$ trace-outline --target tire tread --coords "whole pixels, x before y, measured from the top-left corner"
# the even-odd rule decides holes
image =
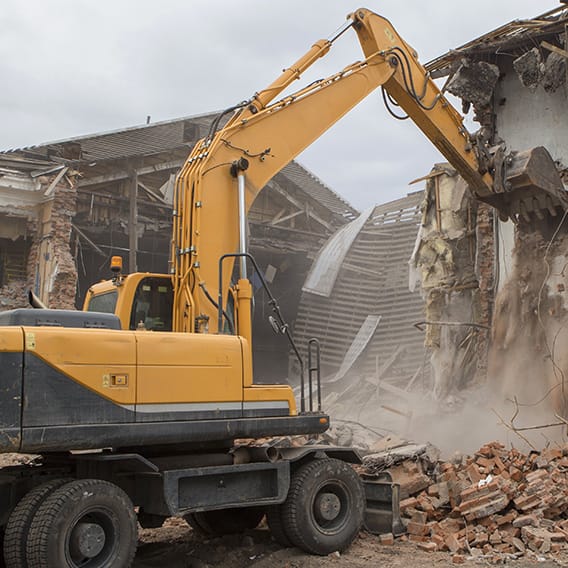
[[[358,475],[349,464],[334,458],[324,458],[314,460],[302,466],[293,474],[287,498],[282,507],[282,522],[285,533],[293,545],[309,553],[319,555],[326,555],[336,550],[341,551],[345,549],[355,540],[363,522],[363,510],[356,510],[351,514],[359,516],[355,522],[358,529],[336,548],[329,549],[329,544],[315,542],[309,538],[309,527],[301,526],[300,522],[301,514],[300,509],[304,501],[303,494],[309,484],[309,480],[321,469],[327,467],[336,468],[341,474],[345,473],[353,482],[353,489],[357,488],[354,496],[357,501],[364,505],[364,491]]]
[[[115,498],[122,500],[125,507],[131,507],[132,505],[127,495],[119,488],[110,482],[93,479],[86,479],[73,481],[61,487],[42,503],[34,518],[28,535],[27,554],[28,565],[34,568],[52,568],[48,562],[48,545],[53,537],[52,530],[52,523],[61,513],[65,506],[69,501],[71,495],[75,494],[79,495],[90,488],[94,486],[99,488],[106,485],[116,493]],[[127,567],[132,564],[136,550],[136,546],[130,546],[129,556],[123,566]],[[135,521],[135,514],[132,506],[132,514]]]

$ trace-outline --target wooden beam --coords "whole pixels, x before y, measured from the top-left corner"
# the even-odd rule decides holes
[[[127,179],[130,177],[132,172],[127,170],[122,170],[111,173],[92,177],[80,178],[78,186],[83,187]],[[137,176],[141,176],[166,170],[175,169],[179,169],[184,163],[186,159],[180,159],[167,162],[163,162],[152,166],[146,166],[136,169]]]
[[[298,199],[292,196],[289,192],[284,189],[273,179],[269,182],[270,183],[266,186],[272,189],[277,193],[281,195],[298,209],[301,209],[303,213],[305,210],[305,204]],[[335,233],[335,230],[333,226],[318,215],[310,210],[307,214],[318,223],[326,228],[330,231]]]
[[[270,224],[274,224],[285,214],[286,210],[286,208],[281,208],[278,212],[273,218],[270,222]]]
[[[281,217],[276,220],[271,221],[270,225],[274,226],[296,217],[306,212],[301,210],[290,214],[283,217]]]
[[[545,41],[542,41],[540,45],[549,51],[554,52],[568,59],[568,51],[565,50],[555,45],[549,43]]]
[[[72,228],[77,232],[79,236],[85,240],[98,254],[106,258],[107,254],[102,251],[89,237],[87,237],[85,233],[81,230],[74,224],[72,224]]]
[[[67,167],[63,167],[52,181],[49,186],[44,193],[44,196],[49,197],[53,192],[55,188],[64,175],[65,175],[69,168]]]
[[[164,200],[162,196],[159,195],[152,190],[144,184],[142,182],[138,181],[138,186],[142,188],[150,197],[155,199],[165,205],[169,205],[166,200]]]

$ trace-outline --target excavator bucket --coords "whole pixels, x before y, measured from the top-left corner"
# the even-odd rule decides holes
[[[504,161],[501,172],[496,171],[496,178],[504,179],[504,183],[501,188],[494,187],[495,193],[484,200],[497,209],[501,219],[505,220],[510,218],[515,222],[524,221],[529,222],[533,219],[544,219],[545,215],[557,216],[559,211],[568,210],[568,193],[565,188],[552,158],[544,147],[535,147],[533,149],[508,155]]]

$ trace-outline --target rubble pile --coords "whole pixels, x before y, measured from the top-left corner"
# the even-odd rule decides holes
[[[26,291],[27,291],[26,282],[18,280],[11,281],[4,286],[0,288],[0,310],[6,310],[29,307]]]
[[[568,546],[568,445],[562,448],[549,448],[542,451],[525,454],[516,449],[507,450],[497,441],[482,446],[472,457],[437,463],[431,472],[425,472],[423,456],[404,461],[389,470],[394,480],[401,485],[401,514],[407,527],[408,534],[402,537],[416,543],[421,548],[428,551],[451,551],[455,563],[464,562],[467,557],[481,557],[496,564],[524,556],[542,557],[558,552]],[[364,464],[370,473],[375,473],[381,460],[371,454],[364,459]]]

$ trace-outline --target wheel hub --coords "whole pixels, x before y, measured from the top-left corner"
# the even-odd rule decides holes
[[[80,522],[73,529],[70,540],[70,552],[74,557],[93,558],[100,554],[104,547],[106,539],[104,530],[99,524],[87,522]]]
[[[333,493],[320,493],[317,497],[315,503],[315,511],[316,515],[320,520],[327,521],[331,521],[337,518],[341,509],[341,502],[337,495]]]

